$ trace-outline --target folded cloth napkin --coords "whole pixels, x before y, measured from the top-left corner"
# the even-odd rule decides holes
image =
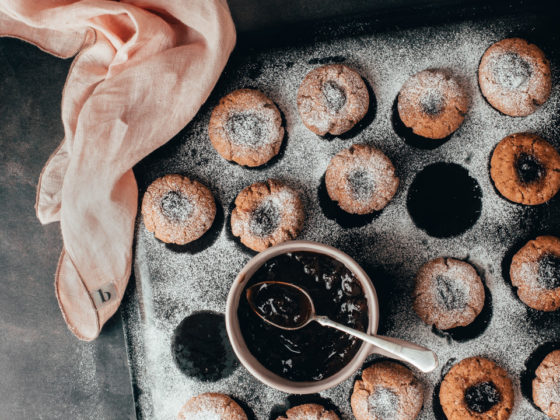
[[[71,331],[81,340],[93,340],[98,336],[103,325],[117,310],[130,277],[134,224],[137,208],[137,185],[131,168],[142,158],[177,134],[194,116],[211,92],[235,44],[235,32],[226,0],[124,0],[120,2],[104,0],[0,0],[0,35],[21,38],[57,56],[68,57],[76,54],[65,85],[61,104],[64,139],[44,168],[39,181],[36,205],[37,215],[42,223],[60,221],[64,245],[55,277],[55,290],[61,311]]]

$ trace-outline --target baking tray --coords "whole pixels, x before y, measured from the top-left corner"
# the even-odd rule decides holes
[[[511,255],[527,240],[543,233],[559,235],[560,196],[536,208],[518,205],[503,199],[494,188],[488,174],[490,152],[505,135],[522,131],[536,132],[560,148],[560,47],[557,12],[535,3],[529,8],[498,7],[413,10],[396,10],[375,16],[314,23],[243,36],[214,92],[193,121],[169,143],[147,157],[134,168],[141,195],[153,180],[168,173],[181,173],[207,184],[217,200],[218,212],[213,228],[194,244],[182,247],[166,245],[153,238],[138,218],[135,242],[134,275],[124,300],[122,312],[137,413],[139,419],[173,419],[189,397],[207,391],[228,393],[245,408],[251,419],[274,419],[292,405],[315,401],[337,410],[343,420],[352,418],[349,402],[353,383],[360,372],[336,387],[318,395],[290,396],[260,384],[238,363],[227,343],[223,318],[227,294],[237,273],[254,254],[230,235],[229,216],[236,194],[248,184],[272,177],[283,180],[300,191],[308,215],[300,239],[314,240],[338,247],[356,259],[370,275],[380,298],[380,334],[407,339],[437,351],[441,367],[429,374],[416,374],[427,387],[421,419],[444,419],[436,396],[441,377],[454,362],[476,354],[492,358],[507,370],[514,381],[516,403],[511,419],[546,419],[530,402],[530,375],[546,352],[560,343],[560,314],[533,311],[518,300],[507,275]],[[211,110],[222,96],[237,88],[259,88],[275,102],[283,114],[287,134],[279,156],[260,169],[247,169],[221,159],[209,143],[207,126]],[[477,86],[476,71],[481,55],[494,41],[518,35],[541,46],[552,63],[553,85],[550,99],[535,114],[521,119],[501,115],[484,100]],[[414,273],[425,262],[441,255],[470,261],[480,273],[488,295],[484,310],[473,326],[450,335],[426,327],[410,308]],[[449,68],[469,87],[473,102],[462,127],[446,142],[433,148],[424,147],[400,129],[395,118],[395,102],[399,89],[409,76],[426,68]],[[320,64],[343,62],[360,72],[374,95],[370,112],[357,127],[341,137],[319,138],[304,127],[297,113],[296,91],[306,73]],[[416,174],[428,165],[440,162],[457,163],[480,185],[482,209],[476,223],[464,233],[448,238],[435,238],[415,226],[406,208],[409,188]],[[377,146],[394,162],[401,182],[396,196],[383,211],[370,218],[347,218],[327,199],[322,178],[331,156],[356,142]],[[211,331],[208,345],[200,345],[197,333]],[[366,365],[377,358],[371,355]]]

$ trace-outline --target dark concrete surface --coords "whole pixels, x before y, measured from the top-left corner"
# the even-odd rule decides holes
[[[0,298],[0,419],[129,419],[135,416],[120,315],[115,316],[105,327],[100,337],[93,343],[81,343],[68,331],[62,318],[54,294],[53,277],[61,247],[61,237],[57,223],[42,227],[34,214],[35,188],[41,168],[62,138],[63,132],[60,116],[60,102],[62,89],[71,61],[55,58],[22,41],[4,38],[0,40],[0,215],[0,267],[2,275]],[[426,5],[429,0],[229,0],[232,14],[240,31],[259,30],[291,23],[410,5]],[[453,3],[453,0],[431,0],[438,4]],[[468,0],[454,0],[464,5]]]

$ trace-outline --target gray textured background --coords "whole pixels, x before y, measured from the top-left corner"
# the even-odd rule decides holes
[[[120,316],[115,316],[105,327],[100,337],[93,343],[80,343],[66,328],[56,302],[53,286],[53,276],[61,247],[61,239],[58,224],[41,227],[34,214],[35,187],[41,168],[63,136],[60,114],[61,92],[71,61],[58,59],[18,40],[0,38],[0,199],[0,266],[3,276],[0,297],[0,419],[122,419],[135,418]],[[232,13],[240,31],[270,28],[293,22],[369,12],[374,10],[425,4],[429,1],[388,0],[230,0]],[[473,3],[465,0],[435,0],[437,4]]]

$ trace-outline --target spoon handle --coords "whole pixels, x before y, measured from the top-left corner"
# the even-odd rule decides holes
[[[313,319],[321,325],[334,328],[356,337],[383,350],[396,358],[407,362],[414,366],[421,371],[426,373],[434,370],[438,365],[438,360],[436,354],[432,351],[426,348],[410,343],[399,340],[399,343],[390,341],[379,336],[373,336],[338,323],[323,316],[315,316]]]

